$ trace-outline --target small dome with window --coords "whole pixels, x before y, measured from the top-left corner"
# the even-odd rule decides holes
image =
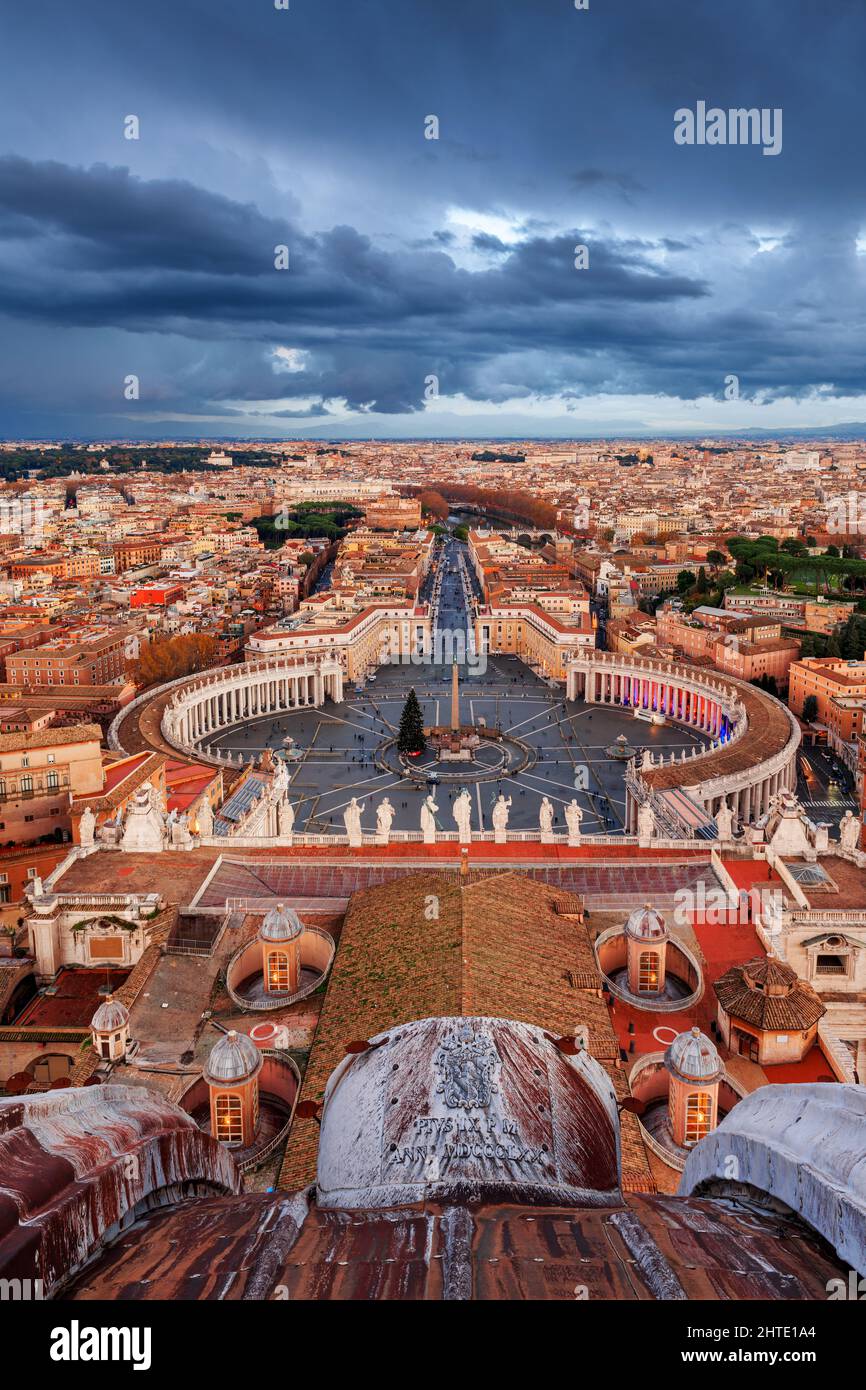
[[[665,1054],[665,1065],[673,1075],[685,1081],[696,1081],[711,1082],[719,1079],[723,1072],[723,1066],[718,1052],[714,1044],[695,1026],[690,1031],[679,1034],[670,1045]]]
[[[218,1085],[245,1081],[256,1074],[262,1066],[262,1055],[260,1051],[247,1035],[230,1030],[216,1044],[209,1055],[205,1068],[205,1077],[209,1083]]]
[[[284,942],[297,939],[302,933],[303,928],[297,913],[282,903],[278,903],[265,914],[259,932],[260,940],[268,942]]]
[[[634,940],[660,942],[668,939],[668,932],[664,917],[648,903],[642,907],[634,910],[630,915],[626,923],[625,930],[627,936]]]
[[[129,1012],[121,1002],[109,994],[97,1008],[91,1020],[91,1031],[98,1033],[110,1033],[119,1031],[129,1024]]]

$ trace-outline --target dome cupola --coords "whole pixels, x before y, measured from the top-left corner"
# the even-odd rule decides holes
[[[293,941],[301,935],[303,928],[297,913],[291,908],[282,903],[278,903],[265,914],[259,932],[259,936],[262,941],[273,943]]]

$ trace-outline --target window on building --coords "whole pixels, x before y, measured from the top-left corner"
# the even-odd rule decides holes
[[[816,966],[816,975],[847,975],[847,956],[843,955],[822,953],[817,955]]]
[[[757,1064],[759,1060],[759,1048],[758,1041],[754,1036],[742,1030],[736,1029],[735,1036],[738,1053],[753,1062]]]
[[[216,1097],[217,1138],[223,1142],[232,1143],[241,1143],[243,1138],[242,1121],[242,1110],[240,1097],[236,1094],[222,1093]]]
[[[288,991],[289,983],[289,966],[288,957],[285,952],[276,951],[268,954],[268,981],[270,989],[278,991]]]
[[[656,992],[658,988],[659,974],[659,957],[658,952],[641,952],[639,959],[638,984],[638,992]]]
[[[711,1097],[708,1093],[702,1092],[689,1093],[687,1100],[686,1111],[685,1144],[690,1145],[695,1144],[705,1137],[709,1132],[712,1109]]]

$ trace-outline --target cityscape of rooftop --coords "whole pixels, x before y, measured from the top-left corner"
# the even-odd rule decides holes
[[[537,0],[530,6],[384,0],[78,7],[48,1],[5,22],[4,140],[0,165],[0,1304],[14,1303],[28,1366],[66,1375],[70,1361],[113,1361],[159,1375],[192,1333],[199,1370],[228,1379],[305,1317],[364,1302],[589,1303],[595,1331],[627,1373],[708,1360],[840,1367],[851,1349],[840,1304],[866,1299],[866,390],[863,365],[862,8],[855,4]]]

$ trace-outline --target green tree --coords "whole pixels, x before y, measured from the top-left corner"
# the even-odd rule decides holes
[[[826,655],[830,658],[840,658],[842,655],[841,644],[837,634],[834,630],[828,637],[826,647]]]
[[[816,695],[811,694],[806,697],[804,701],[802,717],[805,723],[813,723],[817,717],[818,711],[818,704]]]
[[[685,569],[679,572],[677,576],[677,588],[681,595],[693,587],[696,581],[695,575],[691,570]]]
[[[398,751],[403,754],[412,755],[420,754],[426,748],[422,711],[414,688],[411,688],[407,697],[401,714],[397,742]]]
[[[787,537],[781,542],[780,550],[791,555],[800,556],[807,554],[807,547],[798,537]]]
[[[718,566],[724,564],[725,560],[725,557],[723,553],[717,549],[712,549],[707,552],[707,563],[713,566]]]

